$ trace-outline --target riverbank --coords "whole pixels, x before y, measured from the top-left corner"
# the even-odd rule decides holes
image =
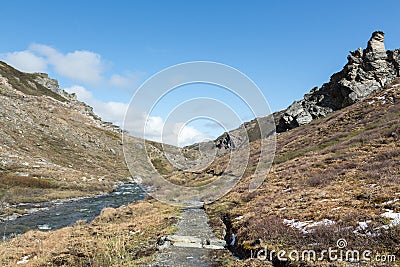
[[[154,200],[146,200],[115,208],[106,208],[102,210],[101,214],[90,223],[79,221],[74,225],[54,231],[45,232],[34,230],[0,244],[0,266],[17,266],[18,262],[24,266],[144,266],[154,261],[156,249],[155,245],[159,237],[172,234],[175,229],[174,224],[178,221],[179,209],[166,205]]]

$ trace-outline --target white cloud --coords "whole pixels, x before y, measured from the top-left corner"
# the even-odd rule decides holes
[[[103,120],[112,122],[117,125],[121,126],[128,106],[126,103],[109,101],[110,102],[103,102],[95,98],[91,92],[85,88],[81,86],[74,86],[64,89],[70,93],[76,93],[79,100],[84,102],[93,107],[95,113],[99,115]]]
[[[167,124],[166,126],[163,119],[158,116],[147,116],[147,114],[142,112],[131,112],[129,117],[124,126],[127,131],[131,134],[138,137],[144,137],[147,139],[159,142],[162,142],[178,146],[183,146],[203,141],[211,138],[193,127],[186,125],[180,122]],[[122,127],[125,116],[129,104],[121,102],[104,102],[97,99],[94,96],[89,90],[81,86],[73,86],[65,89],[68,93],[76,93],[79,100],[88,104],[94,108],[95,113],[99,115],[104,120],[112,122]],[[145,125],[145,136],[143,131]]]
[[[160,142],[182,147],[188,145],[212,139],[212,137],[205,134],[191,126],[186,125],[181,122],[166,124],[162,118],[158,116],[149,116],[145,113],[137,112],[130,112],[130,114],[126,121],[124,126],[127,131],[134,136]]]
[[[161,135],[163,131],[164,123],[163,119],[161,117],[157,116],[149,116],[147,119],[145,127],[145,133],[146,137],[150,138],[154,140],[161,141]]]
[[[45,72],[47,68],[47,63],[45,59],[45,58],[36,55],[29,51],[18,51],[14,52],[8,53],[1,55],[2,59],[15,68],[25,72]]]
[[[126,72],[122,75],[118,74],[113,74],[110,79],[109,82],[111,86],[113,86],[123,88],[133,88],[136,86],[140,79],[143,75],[143,73],[136,73],[130,72]]]
[[[96,53],[89,51],[83,50],[79,50],[72,52],[64,54],[49,46],[40,44],[33,44],[29,46],[29,50],[38,54],[44,57],[48,63],[52,65],[58,74],[76,81],[88,83],[98,83],[102,81],[102,74],[105,69],[105,65],[102,60],[100,55]]]
[[[211,139],[211,137],[204,134],[198,130],[191,126],[185,124],[181,122],[166,124],[161,117],[155,116],[149,116],[147,119],[144,137],[147,139],[170,144],[180,147],[196,143]],[[135,131],[140,128],[136,128],[131,130],[130,132]]]
[[[180,129],[178,137],[178,146],[184,146],[192,144],[201,142],[207,140],[211,140],[212,138],[192,127],[187,125],[185,125]]]
[[[13,52],[1,54],[0,58],[14,67],[20,70],[28,72],[44,72],[48,70],[52,70],[57,74],[72,81],[87,84],[108,86],[120,88],[135,88],[144,73],[138,72],[125,71],[121,74],[113,73],[107,73],[108,67],[110,63],[105,61],[99,54],[91,51],[83,50],[76,50],[71,52],[63,53],[56,49],[47,45],[34,43],[29,46],[27,50]]]
[[[83,87],[81,86],[76,86],[78,85],[67,88],[63,89],[65,90],[69,93],[76,93],[80,101],[82,101],[90,105],[90,102],[94,101],[94,98],[92,93]]]

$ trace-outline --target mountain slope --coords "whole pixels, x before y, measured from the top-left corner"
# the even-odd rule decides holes
[[[260,188],[252,192],[248,192],[248,183],[252,176],[247,176],[226,196],[206,207],[216,231],[225,236],[229,243],[233,232],[236,236],[236,243],[232,250],[243,258],[250,257],[251,250],[256,251],[267,246],[271,249],[318,249],[334,247],[338,238],[345,238],[350,248],[362,250],[369,249],[375,252],[383,251],[400,257],[398,246],[400,240],[398,220],[392,220],[389,216],[400,216],[400,84],[393,84],[359,102],[306,125],[278,135],[276,156],[272,170]],[[256,166],[257,154],[251,158],[252,166]],[[257,149],[258,143],[254,141],[251,145],[253,151]],[[301,262],[292,262],[293,267]],[[275,264],[279,265],[275,255]]]
[[[81,102],[77,101],[75,96],[60,90],[56,81],[48,78],[45,74],[32,74],[20,72],[0,61],[0,172],[0,195],[3,202],[12,203],[39,201],[45,201],[56,198],[84,196],[98,194],[112,189],[116,181],[124,181],[130,175],[125,165],[122,149],[121,130],[117,127],[102,121],[93,113],[92,108]]]
[[[399,50],[383,53],[381,33],[374,33],[370,46],[361,54],[353,53],[345,70],[351,70],[354,62],[361,59],[356,73],[366,70],[365,62],[378,64],[362,75],[372,75],[381,70],[385,82],[367,79],[364,94],[353,94],[347,90],[336,91],[346,79],[353,85],[364,81],[352,76],[334,76],[326,90],[313,90],[300,104],[301,110],[309,112],[307,101],[322,94],[325,99],[337,94],[343,97],[332,110],[308,124],[298,123],[277,135],[277,148],[273,167],[261,187],[250,193],[248,187],[259,158],[260,135],[256,120],[242,125],[250,135],[250,160],[243,178],[227,195],[205,207],[216,234],[226,239],[231,249],[243,261],[221,258],[221,266],[313,266],[317,264],[327,266],[327,262],[298,261],[282,262],[272,252],[272,262],[248,259],[261,249],[313,249],[317,251],[335,246],[339,237],[347,240],[349,249],[367,250],[395,255],[399,260],[400,182],[400,85],[396,77],[396,61],[387,62]],[[1,197],[4,202],[41,201],[56,198],[97,194],[111,189],[116,181],[127,179],[129,173],[125,165],[122,151],[120,129],[101,121],[87,105],[76,100],[74,96],[61,91],[55,81],[42,74],[24,74],[0,62],[0,121],[2,128],[0,135],[0,175]],[[117,209],[105,209],[99,217],[89,224],[78,222],[75,226],[46,233],[34,231],[6,242],[0,247],[2,264],[15,265],[18,260],[28,256],[31,263],[73,266],[94,260],[95,264],[134,264],[149,263],[154,252],[157,236],[172,232],[178,210],[151,200],[141,202]],[[240,147],[241,140],[233,132],[203,146],[208,150],[218,149],[218,157],[203,171],[182,170],[170,164],[159,143],[145,142],[154,166],[170,180],[178,184],[197,186],[216,179],[223,173],[230,158],[230,148]],[[182,149],[184,160],[199,157],[198,144]],[[129,137],[131,148],[139,147],[144,151],[143,140]],[[275,114],[278,119],[289,115],[296,120],[303,118],[290,115],[287,109]],[[329,262],[330,266],[347,266],[343,263]],[[378,62],[370,59],[370,55],[376,55]],[[103,255],[111,255],[105,263]],[[387,66],[379,71],[381,62]],[[366,266],[375,264],[367,261]]]

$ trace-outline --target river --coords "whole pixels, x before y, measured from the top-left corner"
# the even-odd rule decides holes
[[[29,230],[35,229],[44,230],[53,230],[72,225],[79,220],[83,220],[90,221],[100,214],[101,210],[106,207],[119,207],[144,198],[145,194],[137,184],[132,183],[119,185],[117,189],[110,193],[90,198],[84,198],[76,200],[62,201],[56,201],[41,203],[33,203],[19,204],[18,209],[38,209],[35,212],[25,215],[19,217],[14,220],[7,221],[0,223],[0,232],[3,238],[17,234],[21,234]]]

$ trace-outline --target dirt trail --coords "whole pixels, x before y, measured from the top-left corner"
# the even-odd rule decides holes
[[[226,242],[223,240],[217,239],[207,223],[208,217],[204,210],[199,208],[193,208],[191,209],[184,209],[182,212],[182,218],[177,224],[178,229],[175,235],[173,235],[163,238],[160,244],[160,251],[155,262],[150,266],[155,267],[204,267],[217,266],[214,258],[211,254],[212,250],[218,249],[223,250]]]

